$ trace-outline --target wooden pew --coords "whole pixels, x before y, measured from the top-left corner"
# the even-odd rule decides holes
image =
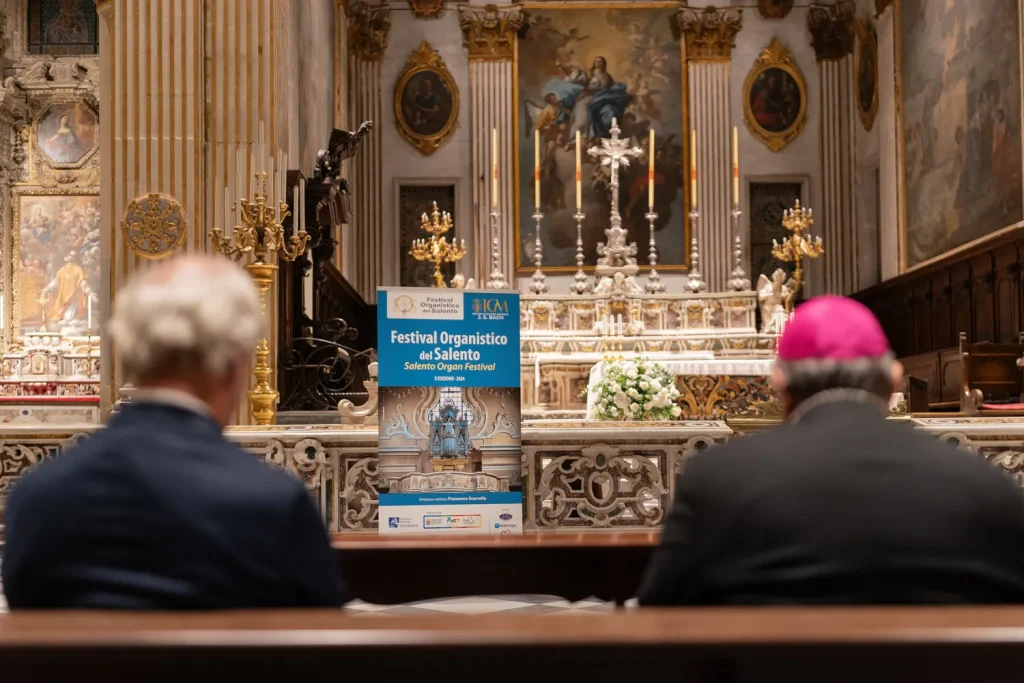
[[[335,534],[332,542],[338,553],[340,570],[354,595],[368,603],[393,604],[465,595],[533,594],[552,595],[575,601],[592,596],[621,604],[635,594],[650,556],[660,537],[658,531],[542,532],[511,536],[440,535],[436,536],[391,536]]]
[[[674,680],[740,683],[771,681],[831,683],[882,681],[952,683],[1020,680],[1024,665],[1024,608],[693,609],[620,612],[607,615],[384,617],[355,617],[328,611],[173,614],[83,613],[29,613],[0,616],[0,676],[5,681],[77,680],[86,675],[96,680],[243,680],[324,681],[366,677],[376,681],[588,681]]]

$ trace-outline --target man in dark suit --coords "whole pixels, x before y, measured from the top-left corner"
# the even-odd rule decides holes
[[[875,317],[859,303],[839,297],[820,297],[801,306],[781,337],[773,380],[789,418],[786,424],[763,434],[737,439],[687,459],[660,546],[655,552],[637,597],[641,605],[999,603],[1024,601],[1024,497],[1015,482],[975,455],[914,431],[909,425],[887,421],[888,400],[903,374]]]
[[[231,420],[246,382],[250,358],[261,330],[259,298],[247,273],[223,258],[187,257],[174,259],[147,272],[118,294],[109,330],[125,373],[138,387],[130,403],[91,439],[27,473],[13,490],[7,508],[6,546],[2,564],[3,582],[11,608],[199,609],[340,606],[348,599],[320,515],[304,485],[296,478],[267,466],[225,439],[221,429]]]

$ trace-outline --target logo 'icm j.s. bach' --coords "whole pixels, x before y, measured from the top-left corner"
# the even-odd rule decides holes
[[[472,306],[474,316],[480,320],[501,320],[508,316],[509,312],[509,308],[507,299],[492,297],[482,297],[474,300]]]

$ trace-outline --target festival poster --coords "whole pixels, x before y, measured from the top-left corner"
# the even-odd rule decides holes
[[[390,489],[379,496],[379,533],[468,533],[506,535],[522,533],[522,493],[510,490],[521,469],[520,342],[519,294],[473,289],[384,288],[378,291],[379,458]]]

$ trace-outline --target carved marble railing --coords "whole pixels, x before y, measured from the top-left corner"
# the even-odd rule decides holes
[[[689,422],[670,425],[537,421],[524,425],[522,465],[526,528],[537,530],[655,527],[662,524],[674,491],[676,477],[684,468],[687,457],[714,444],[771,427],[776,422],[765,419]],[[342,532],[376,532],[379,474],[375,427],[326,425],[309,427],[241,427],[227,429],[226,436],[271,466],[281,468],[302,479],[318,502],[329,529]],[[963,418],[895,418],[913,427],[977,452],[1024,485],[1024,419],[991,417]],[[101,427],[96,425],[21,425],[0,427],[0,524],[7,493],[21,475],[40,461],[60,454]]]

